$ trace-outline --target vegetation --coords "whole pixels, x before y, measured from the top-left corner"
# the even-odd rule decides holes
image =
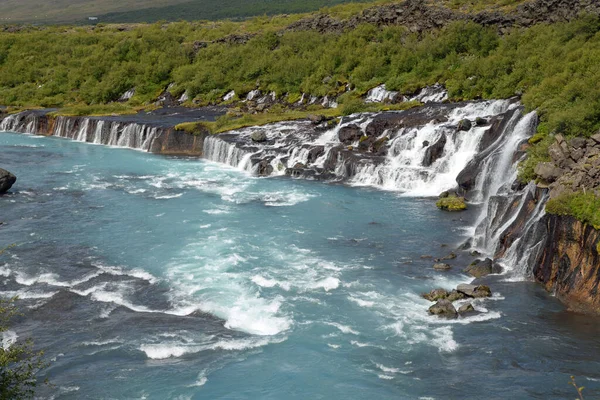
[[[439,209],[447,211],[462,211],[467,209],[467,206],[464,197],[459,197],[453,194],[446,197],[440,198],[436,203],[436,205]]]
[[[0,400],[26,399],[33,398],[38,383],[37,374],[39,370],[47,365],[43,360],[43,352],[35,352],[32,348],[32,342],[30,341],[22,342],[9,343],[5,341],[0,348]],[[14,304],[16,298],[6,300],[0,298],[0,333],[3,334],[8,331],[11,319],[19,313]],[[1,256],[7,249],[0,250]]]
[[[577,193],[573,194],[565,194],[554,199],[549,200],[546,207],[546,211],[551,214],[560,215],[568,215],[573,216],[584,223],[592,225],[596,229],[600,229],[600,198],[591,193]]]
[[[0,105],[56,107],[103,104],[115,101],[126,91],[135,87],[137,93],[126,105],[133,107],[150,104],[170,83],[175,83],[170,89],[175,96],[185,92],[199,104],[218,103],[230,89],[241,95],[257,87],[266,92],[296,96],[303,92],[321,96],[343,94],[348,83],[359,94],[383,82],[391,90],[411,92],[423,86],[437,82],[445,83],[452,99],[505,98],[521,93],[527,109],[538,109],[547,132],[558,132],[568,135],[589,135],[600,128],[600,69],[588,67],[600,60],[600,18],[586,17],[570,23],[534,26],[528,29],[513,30],[501,37],[493,28],[485,28],[473,23],[457,22],[439,31],[416,36],[400,26],[380,28],[365,24],[343,34],[322,34],[312,31],[277,34],[267,22],[258,35],[244,44],[213,43],[201,48],[194,43],[201,41],[209,42],[236,31],[243,25],[229,22],[211,25],[181,22],[169,24],[140,25],[124,32],[113,26],[91,28],[32,28],[16,33],[0,33]],[[350,101],[343,107],[350,111],[355,104]]]
[[[6,0],[0,3],[0,22],[19,23],[40,23],[45,24],[68,23],[90,23],[88,17],[97,17],[99,22],[145,22],[191,20],[212,20],[236,18],[245,18],[255,16],[281,14],[300,13],[318,10],[323,7],[350,2],[367,2],[372,0],[235,0],[123,0],[119,1],[107,0],[55,0],[51,2],[43,0]]]

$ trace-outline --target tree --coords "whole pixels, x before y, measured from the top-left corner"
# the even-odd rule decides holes
[[[9,331],[10,322],[13,317],[19,314],[17,309],[14,304],[17,298],[7,299],[0,300],[0,333],[2,333],[4,339],[0,351],[0,400],[28,399],[33,398],[38,382],[37,373],[47,365],[43,360],[43,351],[38,352],[33,350],[33,344],[31,340],[19,342],[7,335]],[[7,249],[0,250],[1,256]]]

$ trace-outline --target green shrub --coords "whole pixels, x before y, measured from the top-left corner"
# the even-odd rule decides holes
[[[553,199],[549,200],[546,206],[546,211],[550,214],[572,216],[581,221],[592,226],[596,229],[600,229],[600,198],[595,196],[593,193],[576,193],[574,194],[565,194]]]
[[[446,211],[462,211],[468,209],[464,197],[459,197],[455,195],[449,195],[449,196],[441,198],[436,202],[436,206],[440,209]]]

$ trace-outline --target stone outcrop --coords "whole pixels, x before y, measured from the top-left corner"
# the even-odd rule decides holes
[[[8,171],[0,168],[0,195],[2,195],[6,193],[13,186],[17,179],[15,175]]]
[[[550,190],[550,198],[554,198],[564,194],[574,193],[584,191],[594,191],[596,195],[600,197],[600,132],[588,139],[578,137],[567,140],[561,135],[556,135],[554,143],[549,148],[549,154],[552,162],[544,162],[537,165],[534,171],[540,180],[542,186],[548,186]]]
[[[453,318],[457,316],[457,311],[453,304],[448,300],[442,299],[432,306],[428,310],[430,314],[440,316]]]
[[[323,14],[309,17],[292,24],[286,30],[296,31],[305,30],[314,30],[322,33],[329,32],[342,32],[346,30],[355,28],[362,23],[367,23],[379,26],[398,25],[406,26],[411,32],[422,32],[443,27],[455,21],[472,21],[485,26],[497,27],[500,32],[512,27],[527,27],[542,23],[550,23],[570,21],[582,13],[600,14],[600,3],[595,0],[536,0],[525,3],[508,12],[498,11],[487,11],[476,13],[469,13],[438,6],[434,3],[421,0],[407,0],[401,3],[381,5],[370,8],[357,15],[346,20],[339,20]]]
[[[598,293],[600,281],[600,231],[571,217],[546,215],[541,222],[546,229],[547,234],[540,261],[533,267],[533,275],[549,292],[553,293],[571,309],[575,311],[600,314],[600,294]]]

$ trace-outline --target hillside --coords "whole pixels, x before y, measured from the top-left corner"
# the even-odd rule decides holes
[[[88,17],[97,17],[99,22],[112,22],[121,23],[189,20],[208,20],[244,18],[260,15],[268,15],[309,12],[325,7],[343,3],[360,2],[366,2],[370,0],[282,0],[158,0],[58,0],[50,2],[42,0],[8,0],[0,2],[0,23],[21,23],[54,24],[66,23],[81,24],[89,23]]]

